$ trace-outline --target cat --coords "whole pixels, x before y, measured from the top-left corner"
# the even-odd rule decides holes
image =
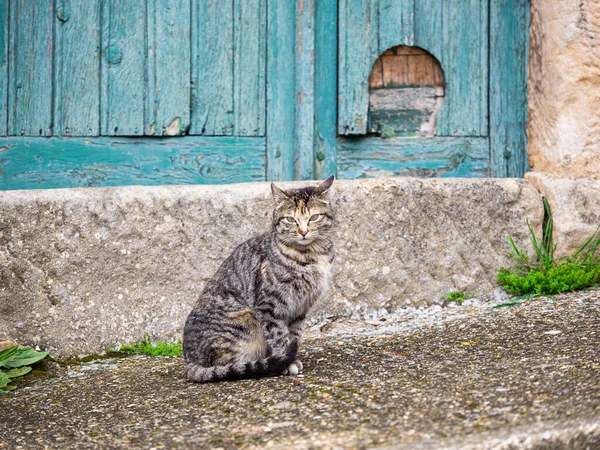
[[[306,315],[311,307],[327,291],[333,259],[333,245],[336,220],[328,194],[334,180],[332,176],[316,187],[283,190],[271,183],[274,207],[271,231],[248,240],[236,247],[207,284],[186,321],[183,334],[183,352],[187,379],[199,383],[283,374],[296,375],[304,368],[297,358],[298,345]]]

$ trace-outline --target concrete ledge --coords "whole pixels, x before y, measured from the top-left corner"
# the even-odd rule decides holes
[[[56,358],[102,351],[106,346],[136,340],[147,334],[153,339],[178,339],[186,316],[204,284],[235,245],[269,228],[271,203],[268,183],[215,186],[137,187],[0,192],[0,338],[49,349]],[[440,296],[452,289],[475,292],[484,300],[498,288],[495,279],[499,265],[508,265],[506,236],[512,234],[520,242],[527,243],[525,217],[539,229],[543,213],[540,195],[527,181],[511,179],[463,179],[431,180],[402,178],[337,182],[335,193],[340,225],[333,286],[330,296],[315,309],[314,317],[333,314],[354,315],[385,308],[389,311],[408,306],[421,306],[440,302]]]

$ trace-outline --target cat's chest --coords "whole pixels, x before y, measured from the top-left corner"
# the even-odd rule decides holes
[[[322,256],[315,265],[314,269],[317,281],[317,285],[320,290],[323,291],[327,290],[331,277],[332,271],[330,259],[328,256]]]
[[[323,257],[316,263],[304,267],[295,274],[293,283],[290,285],[289,298],[292,304],[298,311],[299,315],[305,314],[307,309],[311,307],[314,303],[327,289],[331,276],[331,264],[328,258]]]

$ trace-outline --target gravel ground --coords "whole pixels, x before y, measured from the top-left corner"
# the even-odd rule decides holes
[[[314,328],[300,350],[306,371],[300,378],[280,377],[205,385],[192,384],[183,380],[181,358],[128,357],[52,368],[51,377],[25,379],[15,392],[0,397],[0,448],[295,448],[393,448],[440,449],[600,448],[600,290],[557,296],[554,301],[538,298],[523,305],[494,311],[477,304],[394,315],[381,314],[366,322],[339,318]]]

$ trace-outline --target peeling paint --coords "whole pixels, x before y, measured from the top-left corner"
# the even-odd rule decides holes
[[[181,118],[177,116],[165,130],[164,135],[169,136],[176,136],[181,134]]]

